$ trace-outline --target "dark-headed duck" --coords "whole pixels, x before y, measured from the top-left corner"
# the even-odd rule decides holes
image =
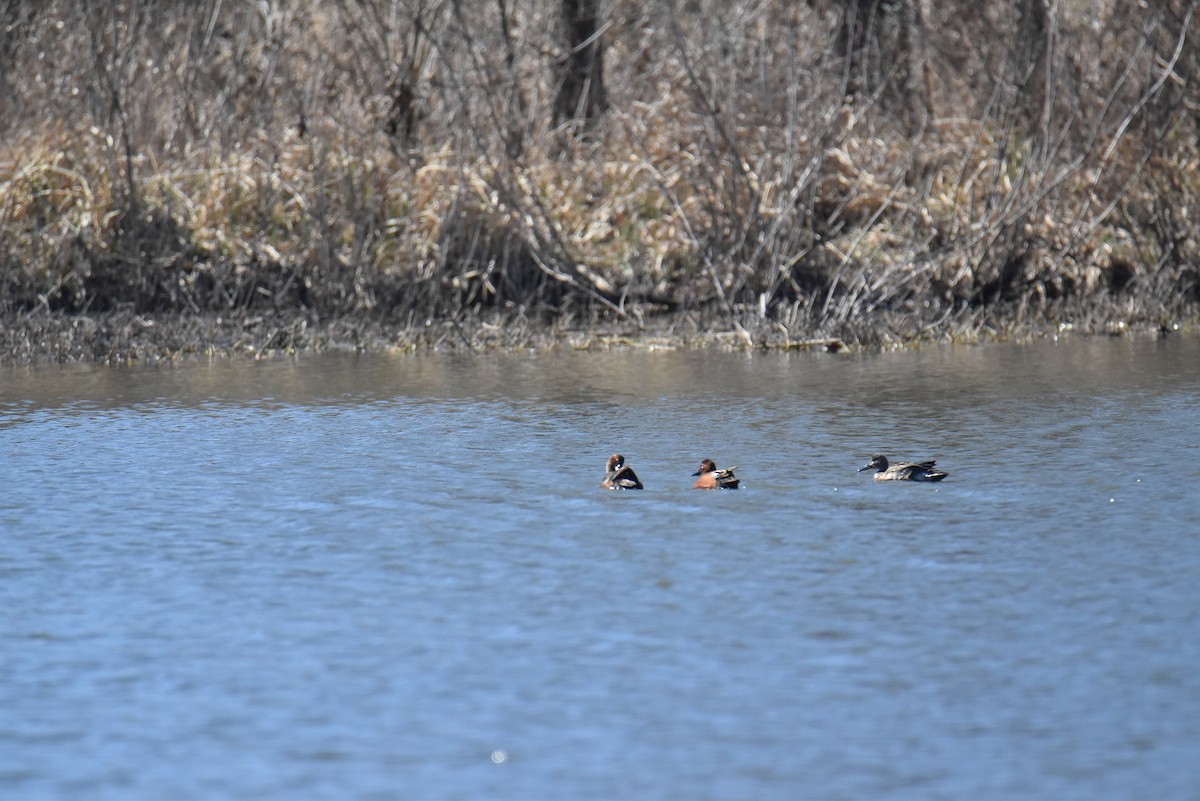
[[[934,482],[944,479],[948,474],[940,469],[936,469],[934,460],[912,463],[902,463],[890,464],[886,456],[879,454],[875,454],[868,463],[858,471],[875,470],[873,478],[876,481],[899,480]]]
[[[734,475],[735,467],[723,469],[718,469],[714,461],[710,459],[704,459],[701,463],[699,469],[691,475],[698,477],[692,488],[697,489],[738,489],[740,481]]]

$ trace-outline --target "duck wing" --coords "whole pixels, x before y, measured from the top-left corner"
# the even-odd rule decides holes
[[[734,489],[738,488],[740,482],[733,473],[738,467],[732,467],[715,471],[714,476],[716,482],[720,487]]]
[[[625,465],[616,471],[611,480],[612,484],[624,489],[644,489],[642,484],[631,467]]]

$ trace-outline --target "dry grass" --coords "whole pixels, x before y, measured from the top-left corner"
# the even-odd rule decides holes
[[[553,122],[556,3],[457,4],[444,0],[298,0],[268,5],[127,0],[110,4],[10,1],[0,59],[0,278],[0,315],[14,329],[74,330],[76,316],[119,321],[103,342],[148,336],[133,320],[166,320],[196,339],[157,350],[319,347],[336,341],[429,344],[418,332],[450,330],[442,344],[483,347],[569,341],[571,332],[613,342],[637,333],[734,347],[977,339],[1066,326],[1103,331],[1194,319],[1200,302],[1198,107],[1197,2],[1163,0],[1136,14],[1114,0],[1060,4],[1051,47],[1038,63],[1007,47],[1024,22],[1006,3],[985,4],[980,15],[921,2],[918,104],[889,102],[889,82],[870,93],[855,83],[835,45],[839,4],[701,0],[676,7],[613,2],[604,29],[610,110],[595,130],[581,132]],[[279,320],[264,342],[220,332],[261,318]]]

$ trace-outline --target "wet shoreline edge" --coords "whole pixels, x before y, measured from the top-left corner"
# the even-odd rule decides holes
[[[1101,336],[1155,336],[1194,335],[1198,327],[1195,319],[1165,322],[1088,319],[1081,322],[976,322],[971,326],[929,326],[916,319],[888,320],[888,325],[846,332],[804,334],[791,331],[781,324],[752,315],[714,319],[687,313],[675,313],[637,320],[598,320],[572,325],[500,317],[410,322],[354,317],[319,318],[312,314],[216,315],[151,314],[121,311],[86,315],[45,313],[0,316],[0,366],[84,363],[116,365],[174,363],[206,358],[259,358],[328,352],[404,353],[409,352],[497,352],[521,350],[702,349],[725,351],[800,351],[837,352],[891,350],[931,345],[1034,341],[1064,335]]]

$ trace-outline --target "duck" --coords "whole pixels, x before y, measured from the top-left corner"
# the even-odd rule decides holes
[[[699,477],[693,485],[693,489],[738,489],[740,481],[733,474],[737,467],[718,469],[714,461],[706,458],[702,460],[698,470],[691,475]]]
[[[880,453],[872,456],[870,461],[858,471],[875,470],[874,481],[901,480],[932,482],[942,481],[949,474],[944,471],[935,468],[935,460],[916,462],[901,462],[890,465],[888,458]]]
[[[631,489],[640,490],[644,488],[633,469],[625,464],[625,457],[620,454],[614,454],[607,459],[605,478],[600,484],[601,488],[612,490],[617,489]]]

